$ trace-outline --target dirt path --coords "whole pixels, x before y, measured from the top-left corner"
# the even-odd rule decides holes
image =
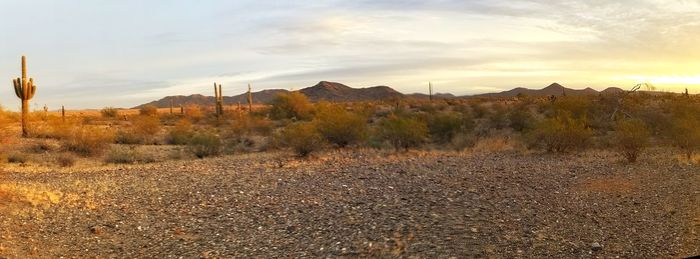
[[[255,154],[194,161],[181,161],[135,166],[88,169],[10,169],[0,173],[0,256],[9,258],[94,256],[99,257],[305,257],[367,256],[546,257],[629,257],[642,258],[677,257],[700,254],[698,235],[700,192],[700,167],[680,164],[658,150],[658,159],[644,159],[639,164],[628,166],[609,154],[591,152],[581,157],[559,157],[551,155],[423,153],[389,155],[372,152],[347,152],[325,155],[309,161],[288,160],[286,154]],[[602,250],[593,249],[592,243],[601,244]]]

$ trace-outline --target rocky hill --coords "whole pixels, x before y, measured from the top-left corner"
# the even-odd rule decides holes
[[[530,89],[519,87],[511,90],[495,93],[480,94],[471,96],[472,97],[514,97],[520,95],[533,96],[537,97],[546,96],[563,96],[561,95],[574,96],[597,95],[601,93],[591,88],[580,89],[582,90],[576,89],[567,88],[557,83],[554,83],[542,89]]]
[[[324,100],[333,102],[356,101],[382,100],[397,97],[403,97],[404,95],[397,91],[387,86],[378,86],[363,88],[353,88],[340,83],[321,81],[316,85],[298,90],[314,102]],[[187,96],[168,96],[161,99],[137,106],[136,109],[146,105],[153,105],[160,108],[165,108],[170,106],[171,100],[175,106],[191,104],[204,105],[210,105],[215,102],[215,98],[211,96],[205,96],[198,94]],[[253,99],[255,103],[269,103],[277,94],[282,93],[289,92],[288,90],[280,89],[271,89],[253,92]],[[224,104],[229,105],[240,103],[244,104],[247,103],[246,93],[233,96],[224,96]]]

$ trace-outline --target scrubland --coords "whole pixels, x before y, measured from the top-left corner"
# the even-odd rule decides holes
[[[0,256],[12,258],[39,257],[202,257],[206,258],[262,256],[323,257],[329,256],[424,257],[680,257],[700,254],[700,97],[639,92],[580,97],[489,99],[386,100],[381,102],[311,103],[301,94],[292,91],[250,111],[227,106],[222,116],[216,116],[212,107],[186,106],[181,111],[148,107],[129,111],[107,107],[99,112],[68,112],[66,117],[44,111],[30,114],[29,138],[20,138],[19,115],[5,110],[0,116],[0,163]]]

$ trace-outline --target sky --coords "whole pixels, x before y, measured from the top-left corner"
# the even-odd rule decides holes
[[[301,0],[289,1],[255,0],[211,0],[205,1],[161,0],[1,0],[0,8],[0,79],[6,78],[6,87],[0,87],[0,105],[15,111],[20,103],[12,89],[11,79],[20,76],[20,56],[27,55],[28,71],[38,87],[32,107],[101,108],[106,106],[130,107],[169,95],[212,94],[214,82],[223,84],[224,95],[235,95],[246,91],[248,82],[256,89],[299,89],[313,85],[322,80],[340,82],[353,87],[388,85],[403,93],[426,92],[428,83],[432,81],[435,91],[463,95],[507,90],[516,87],[543,88],[554,81],[571,88],[603,89],[612,86],[630,88],[640,82],[653,83],[659,90],[700,92],[700,0],[566,0],[558,1],[536,0],[356,0]]]

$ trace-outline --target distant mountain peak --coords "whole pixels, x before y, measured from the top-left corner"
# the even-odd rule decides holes
[[[561,89],[566,88],[558,83],[555,82],[544,88],[545,89]]]

